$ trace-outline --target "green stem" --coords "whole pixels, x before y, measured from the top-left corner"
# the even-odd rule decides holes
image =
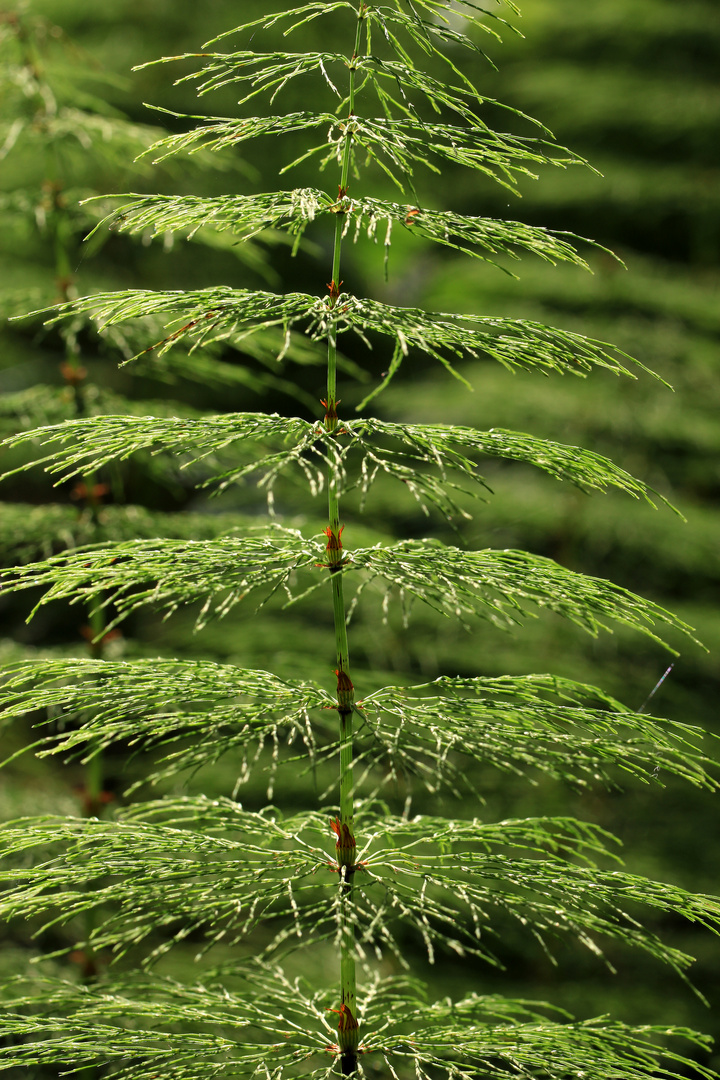
[[[354,920],[352,910],[356,847],[354,833],[353,794],[353,716],[354,690],[351,682],[342,568],[343,562],[339,499],[335,480],[328,476],[328,564],[331,580],[336,645],[338,710],[340,725],[340,819],[335,824],[338,869],[341,877],[340,952],[341,998],[338,1032],[342,1075],[350,1075],[356,1071],[358,1038],[356,998],[355,945]],[[341,290],[340,271],[344,220],[343,203],[347,195],[350,172],[352,133],[346,130],[338,195],[339,205],[336,215],[330,296],[330,307],[334,307]],[[325,424],[328,435],[338,433],[337,396],[337,336],[332,321],[328,339],[327,394]],[[348,119],[354,115],[356,65],[366,10],[363,2],[358,11],[355,43],[349,69]]]
[[[328,415],[326,422],[328,431],[333,431],[337,425],[336,405],[337,369],[337,342],[335,330],[331,328],[328,339],[328,353],[327,396]],[[331,308],[335,305],[341,287],[340,272],[344,215],[343,209],[338,209],[336,215],[331,284]],[[365,3],[359,9],[353,54],[349,66],[350,73],[348,103],[348,120],[354,115],[355,94],[356,60],[359,54],[362,29],[365,18]],[[346,130],[338,194],[340,205],[347,196],[351,157],[352,133]]]

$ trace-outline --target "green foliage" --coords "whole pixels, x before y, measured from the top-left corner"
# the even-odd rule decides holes
[[[570,447],[521,433],[499,430],[479,431],[458,426],[394,424],[371,418],[344,422],[342,434],[348,438],[329,437],[323,426],[302,420],[275,415],[247,413],[194,419],[119,416],[75,421],[15,436],[6,443],[13,448],[30,442],[74,444],[73,453],[64,448],[35,461],[51,474],[61,473],[60,483],[143,450],[182,455],[185,469],[203,461],[208,474],[201,484],[219,491],[263,470],[257,484],[271,492],[278,477],[298,468],[314,496],[322,489],[326,471],[339,495],[359,487],[365,497],[379,475],[399,480],[410,490],[427,514],[430,502],[452,519],[454,515],[469,516],[455,504],[453,489],[482,498],[475,485],[490,491],[470,453],[524,462],[587,491],[617,488],[655,506],[646,485],[608,460],[579,447]],[[222,464],[222,452],[229,448],[248,462],[229,468]],[[267,441],[292,444],[269,454],[258,443]],[[474,486],[464,489],[447,476],[455,471]],[[439,479],[428,470],[430,462],[440,471]],[[393,450],[392,443],[400,444],[403,450]],[[408,463],[422,462],[423,470]],[[310,454],[320,460],[314,466]]]
[[[384,224],[385,246],[389,249],[393,223],[398,223],[411,232],[433,241],[487,259],[470,244],[494,255],[501,253],[519,259],[518,249],[532,253],[553,264],[563,261],[589,268],[569,241],[581,239],[566,233],[556,233],[519,222],[497,221],[488,218],[403,206],[384,200],[367,197],[336,200],[320,189],[306,188],[251,196],[223,196],[210,199],[193,196],[124,196],[134,201],[117,205],[100,224],[118,232],[148,232],[154,236],[178,232],[192,236],[197,229],[211,228],[217,232],[230,231],[247,239],[266,227],[282,228],[298,239],[315,218],[341,212],[345,220],[344,233],[357,241],[362,232],[372,239]]]
[[[189,606],[199,632],[249,596],[267,612],[244,615],[277,636],[292,604],[327,628],[322,665],[337,664],[334,694],[317,677],[316,638],[294,642],[295,677],[270,647],[266,670],[180,657],[11,658],[1,689],[0,718],[12,731],[25,715],[41,730],[35,753],[92,763],[129,750],[145,763],[127,788],[138,800],[100,814],[101,791],[93,790],[84,816],[23,815],[0,830],[4,866],[0,910],[8,920],[23,919],[45,942],[46,966],[74,949],[83,959],[82,981],[49,971],[10,982],[0,1028],[7,1067],[85,1069],[116,1077],[306,1076],[388,1073],[394,1077],[642,1077],[715,1074],[674,1048],[676,1038],[706,1044],[688,1028],[573,1019],[522,997],[472,993],[431,1003],[417,978],[402,971],[448,958],[502,968],[504,941],[519,932],[549,956],[571,937],[613,969],[631,946],[683,976],[693,958],[641,922],[651,911],[719,932],[718,900],[619,869],[609,833],[563,812],[483,821],[462,805],[412,815],[413,780],[430,794],[480,800],[487,772],[568,783],[587,793],[625,773],[648,784],[668,775],[713,792],[717,786],[694,729],[628,709],[607,692],[561,675],[441,678],[415,685],[387,685],[383,672],[350,665],[350,655],[392,627],[417,634],[414,601],[476,633],[474,615],[508,630],[541,608],[596,636],[609,620],[658,642],[658,632],[692,630],[659,604],[537,553],[449,545],[438,538],[399,538],[380,525],[359,523],[365,503],[401,481],[429,517],[438,511],[461,531],[473,498],[490,492],[476,459],[520,461],[584,491],[616,490],[651,503],[653,490],[601,454],[509,430],[339,416],[338,379],[365,381],[357,362],[337,356],[338,337],[387,350],[386,370],[359,408],[385,389],[402,364],[434,361],[468,385],[458,361],[538,374],[649,373],[623,349],[537,319],[432,311],[344,292],[339,270],[344,247],[383,226],[386,255],[397,224],[408,233],[490,260],[532,252],[548,263],[586,265],[569,233],[421,207],[414,167],[460,165],[510,191],[538,167],[583,164],[541,130],[541,138],[495,131],[480,111],[526,129],[525,111],[482,96],[460,70],[463,56],[478,58],[477,35],[507,27],[503,18],[472,3],[422,0],[394,7],[342,0],[263,15],[230,32],[269,51],[201,52],[201,71],[180,77],[204,94],[239,84],[245,102],[267,93],[271,102],[297,77],[316,79],[318,108],[252,117],[200,119],[201,125],[156,139],[146,152],[159,163],[183,153],[204,159],[265,135],[302,137],[298,163],[337,168],[337,197],[312,186],[255,196],[126,195],[84,205],[96,238],[107,233],[209,239],[216,231],[250,244],[268,228],[289,233],[296,251],[311,227],[334,235],[328,296],[211,284],[189,289],[101,289],[34,312],[59,328],[72,359],[75,413],[62,421],[43,394],[14,399],[7,416],[33,410],[46,425],[7,437],[7,480],[38,464],[62,483],[145,462],[237,501],[231,513],[171,515],[127,507],[108,515],[90,497],[82,525],[55,513],[55,535],[20,538],[16,513],[3,540],[7,555],[43,557],[3,573],[3,596],[43,587],[32,614],[54,601],[87,609],[96,647],[121,622]],[[136,373],[151,370],[169,378],[212,373],[220,386],[254,378],[236,371],[250,339],[261,356],[310,358],[292,337],[297,329],[328,347],[325,417],[313,420],[231,408],[219,417],[132,408],[108,417],[77,392],[79,352],[92,322]],[[316,23],[349,28],[356,27],[344,51],[279,52],[273,40]],[[412,195],[411,207],[349,192],[374,173]],[[200,971],[171,967],[191,943]],[[181,794],[177,777],[194,772],[202,793]],[[318,537],[315,497],[327,497],[327,525]],[[261,386],[293,387],[273,372]],[[341,101],[334,114],[323,107],[328,93]],[[247,784],[248,806],[235,801]]]

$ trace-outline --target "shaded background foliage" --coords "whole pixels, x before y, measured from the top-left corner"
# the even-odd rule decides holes
[[[545,170],[539,183],[523,182],[521,200],[460,170],[444,174],[442,203],[459,212],[513,218],[590,237],[621,255],[629,270],[600,250],[586,250],[594,275],[531,261],[498,260],[518,278],[476,261],[449,262],[442,252],[395,232],[385,282],[381,239],[358,241],[343,273],[356,292],[403,304],[535,319],[615,343],[673,384],[675,393],[643,376],[634,383],[597,372],[589,381],[507,373],[481,361],[463,370],[476,392],[462,396],[453,382],[415,357],[411,377],[378,399],[379,415],[388,418],[524,430],[604,453],[669,498],[688,520],[610,494],[591,498],[518,465],[482,463],[493,496],[458,530],[471,546],[527,548],[577,570],[609,578],[671,608],[696,628],[708,653],[677,643],[682,652],[653,701],[654,712],[717,732],[719,457],[720,222],[718,61],[720,29],[713,0],[596,0],[524,0],[521,36],[484,44],[499,70],[488,65],[481,82],[487,94],[543,119],[559,139],[600,169]],[[511,674],[545,670],[595,683],[635,708],[644,702],[670,662],[661,650],[619,630],[589,643],[550,615],[503,641],[478,629],[471,635],[418,611],[410,635],[393,622],[377,628],[360,609],[354,660],[372,686],[388,671],[411,682],[442,674]],[[238,19],[237,4],[217,0],[208,13],[198,5],[111,1],[89,14],[86,2],[36,3],[31,10],[62,26],[74,44],[50,40],[58,78],[85,76],[84,86],[139,125],[181,126],[181,120],[146,110],[142,102],[198,113],[192,86],[167,87],[167,70],[149,67],[128,79],[130,65],[198,47]],[[709,795],[676,786],[593,793],[589,799],[544,779],[532,786],[488,772],[476,778],[491,816],[576,812],[619,834],[632,854],[632,869],[700,891],[717,892],[717,810]],[[322,293],[328,276],[328,239],[310,229],[297,257],[274,239],[248,264],[231,247],[211,248],[175,240],[171,250],[111,234],[102,247],[77,243],[68,271],[79,293],[105,287],[178,288],[210,284],[257,285]],[[221,379],[202,369],[170,389],[153,368],[116,370],[116,342],[81,341],[82,356],[105,412],[114,393],[141,411],[192,415],[194,410],[265,409],[312,418],[323,375],[304,351],[279,370],[261,358],[217,357],[229,369]],[[643,959],[609,955],[621,972],[614,977],[567,947],[558,968],[507,930],[504,973],[473,971],[472,987],[549,997],[581,1016],[610,1011],[631,1022],[671,1021],[712,1031],[713,1021],[681,984]],[[115,655],[195,655],[332,681],[329,614],[309,606],[292,614],[270,612],[249,631],[240,616],[212,625],[196,640],[189,614],[164,623],[142,614],[107,648]],[[99,525],[119,529],[115,506],[129,504],[150,531],[161,520],[167,535],[216,535],[239,512],[252,514],[258,495],[250,486],[208,503],[191,496],[181,474],[168,461],[134,461],[111,478]],[[75,147],[64,162],[68,204],[81,191],[155,190],[201,192],[267,190],[290,155],[285,141],[265,139],[253,164],[163,173],[131,169],[127,150]],[[0,279],[5,314],[57,298],[58,265],[47,232],[37,232],[37,206],[49,195],[41,158],[17,152],[3,161],[2,192],[27,190],[32,214],[2,211]],[[0,410],[5,433],[43,420],[31,392],[41,384],[55,389],[43,402],[52,423],[71,405],[60,369],[66,348],[55,333],[15,324],[4,328],[0,388],[10,404]],[[6,563],[29,557],[40,548],[93,539],[69,484],[53,491],[39,472],[5,484],[1,553]],[[83,654],[82,612],[52,608],[26,628],[23,598],[1,608],[4,656],[14,659],[36,649]],[[34,766],[20,758],[6,780],[3,811],[73,809],[81,767]],[[412,500],[380,485],[366,506],[346,511],[392,535],[424,535],[429,524]],[[694,980],[717,1005],[718,944],[688,928],[658,926],[671,943],[700,954]],[[224,795],[235,781],[232,761],[192,783]],[[105,766],[118,793],[141,767],[119,753]],[[300,492],[281,486],[275,510],[287,522],[307,506]],[[306,779],[286,770],[282,775],[286,805],[306,805]],[[280,101],[289,113],[319,91],[311,80],[294,83]],[[440,994],[470,976],[444,961],[431,976]],[[9,964],[21,964],[33,945],[10,930]],[[287,188],[318,183],[312,162],[286,176]],[[212,99],[211,110],[232,115],[236,94]],[[374,382],[388,360],[378,343],[371,361]],[[244,788],[243,802],[262,806],[264,789]],[[419,178],[424,201],[432,207],[434,178]],[[268,4],[243,0],[244,21]],[[61,522],[54,534],[46,528],[49,503]],[[312,23],[298,48],[317,46]],[[289,393],[284,378],[298,379],[303,395]],[[433,533],[452,540],[441,521],[431,522]],[[30,504],[38,508],[39,531],[33,532]]]

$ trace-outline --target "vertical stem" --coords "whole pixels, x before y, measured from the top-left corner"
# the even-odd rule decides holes
[[[351,681],[342,570],[343,563],[339,500],[336,482],[329,474],[328,491],[327,563],[331,580],[336,647],[340,758],[340,818],[332,824],[337,840],[336,846],[338,870],[341,878],[340,911],[340,959],[341,999],[339,1011],[338,1037],[342,1075],[349,1075],[357,1070],[358,1029],[356,1003],[355,935],[352,907],[356,849],[353,812],[353,717],[354,688]],[[339,205],[336,214],[330,297],[330,308],[334,307],[341,290],[340,271],[344,218],[343,203],[347,196],[350,169],[352,132],[346,129],[338,194]],[[337,363],[337,334],[331,319],[328,340],[327,390],[325,426],[329,436],[338,432]],[[356,65],[366,13],[365,3],[361,3],[358,11],[354,50],[349,66],[348,120],[354,115]]]

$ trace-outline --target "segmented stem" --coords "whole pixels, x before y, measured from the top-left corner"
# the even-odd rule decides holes
[[[340,819],[333,824],[337,839],[337,863],[341,881],[340,948],[341,999],[339,1011],[338,1037],[342,1075],[355,1073],[357,1064],[358,1028],[357,1022],[354,924],[352,914],[352,898],[356,851],[353,816],[353,713],[354,691],[349,672],[349,654],[342,573],[343,555],[338,492],[333,476],[328,475],[328,493],[327,564],[331,578],[336,645],[338,710],[340,725]],[[332,310],[341,291],[340,271],[345,204],[350,172],[352,132],[346,128],[339,185],[329,303]],[[331,318],[328,340],[327,392],[325,426],[329,434],[338,432],[337,395],[337,335]],[[354,115],[356,65],[366,10],[363,2],[358,11],[355,42],[349,70],[348,120]]]

